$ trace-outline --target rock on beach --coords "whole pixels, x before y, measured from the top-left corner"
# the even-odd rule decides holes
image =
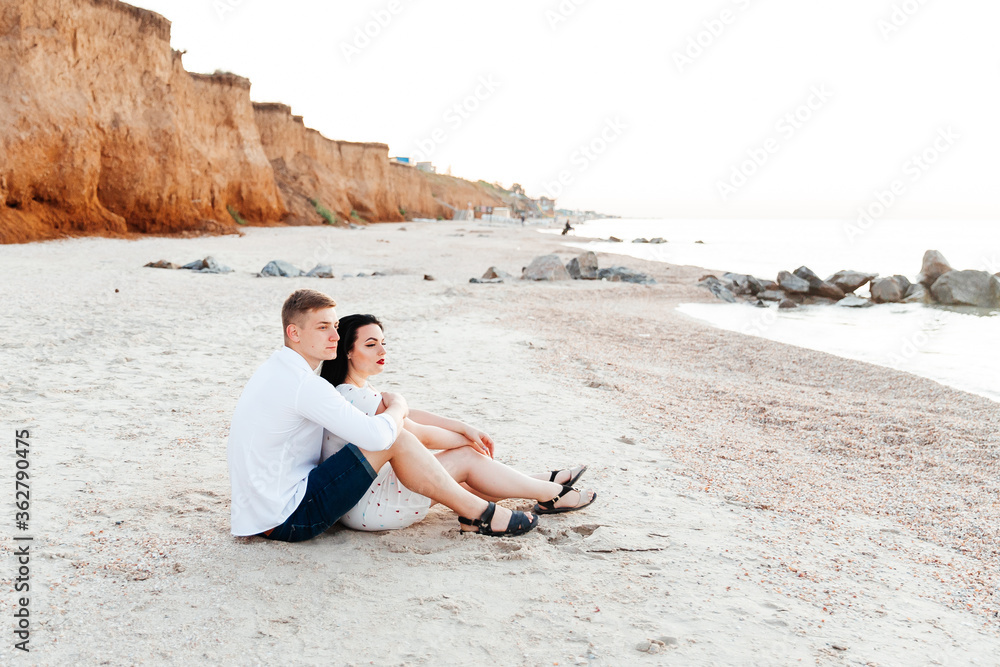
[[[785,292],[794,293],[799,293],[804,294],[809,292],[810,288],[809,282],[787,271],[780,271],[777,277],[778,284]]]
[[[557,255],[551,254],[537,257],[523,270],[522,279],[538,281],[569,280],[571,276]]]
[[[825,282],[829,283],[836,286],[846,294],[851,293],[875,279],[879,275],[876,273],[867,273],[850,270],[841,270],[828,277]]]
[[[896,279],[892,277],[878,279],[873,282],[870,289],[872,301],[876,303],[896,303],[902,300],[904,292],[901,288]]]
[[[614,266],[608,268],[600,269],[598,273],[599,279],[614,282],[626,282],[640,284],[655,284],[655,280],[647,274],[619,266]]]
[[[299,269],[288,262],[283,260],[272,260],[262,269],[258,275],[262,277],[298,277],[304,275],[304,272]]]
[[[598,272],[599,268],[597,255],[592,251],[587,251],[572,259],[567,263],[566,268],[570,276],[575,279],[596,280],[598,277]]]
[[[965,305],[986,308],[1000,308],[1000,279],[986,271],[968,270],[961,271],[950,271],[940,276],[932,285],[931,291],[935,299],[943,305]]]
[[[927,250],[923,256],[921,269],[916,281],[926,287],[930,288],[939,277],[953,270],[953,269],[940,251],[934,250]]]

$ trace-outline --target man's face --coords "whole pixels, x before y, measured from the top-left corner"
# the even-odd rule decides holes
[[[331,307],[312,311],[302,316],[300,322],[290,324],[286,332],[290,342],[289,346],[301,355],[313,369],[322,361],[335,359],[337,355],[337,342],[340,338],[337,329],[338,320],[335,309]]]

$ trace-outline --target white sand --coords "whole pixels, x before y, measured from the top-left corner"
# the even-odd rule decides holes
[[[2,664],[119,664],[176,662],[419,665],[847,664],[851,665],[1000,664],[997,627],[1000,506],[997,404],[902,373],[710,328],[672,312],[678,302],[711,298],[692,286],[702,271],[602,256],[601,260],[652,271],[661,284],[651,287],[604,283],[468,285],[492,264],[515,274],[535,256],[555,250],[568,259],[576,253],[535,232],[458,223],[406,223],[353,232],[326,228],[250,229],[243,238],[109,240],[86,239],[0,248],[2,428],[9,441],[0,478],[13,488],[15,428],[32,432],[32,653],[18,656],[9,633],[0,647]],[[339,302],[339,313],[376,312],[386,323],[391,362],[379,386],[403,392],[411,404],[469,420],[495,437],[500,459],[526,470],[543,470],[581,461],[591,466],[583,482],[599,490],[599,502],[582,512],[543,518],[542,528],[524,537],[499,540],[459,535],[454,514],[440,507],[411,530],[377,534],[335,529],[311,542],[293,545],[230,537],[225,446],[229,419],[245,380],[280,342],[279,308],[285,296],[302,285],[324,289]],[[258,279],[250,274],[277,257],[308,270],[320,260],[332,264],[338,279]],[[212,275],[141,268],[149,260],[185,262],[211,254],[238,272]],[[14,509],[8,502],[1,545],[10,550]],[[4,583],[3,612],[14,610],[14,586]],[[657,655],[636,650],[653,638],[666,643]],[[383,271],[387,276],[341,279],[359,271]],[[1,577],[10,580],[14,559],[5,557]]]

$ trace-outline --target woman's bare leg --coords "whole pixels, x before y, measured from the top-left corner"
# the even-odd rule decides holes
[[[487,508],[487,501],[475,496],[462,487],[444,466],[442,461],[429,452],[412,433],[402,430],[390,449],[376,452],[360,450],[376,472],[388,461],[400,481],[409,489],[445,505],[464,518],[477,519]],[[511,511],[498,505],[490,527],[497,531],[503,531],[507,526],[511,517]],[[478,456],[471,448],[463,447]]]
[[[455,432],[437,427],[417,423],[407,418],[404,422],[404,428],[414,434],[426,448],[437,450],[445,450],[469,445],[469,440],[463,435]]]
[[[547,501],[556,497],[562,490],[562,485],[547,481],[548,473],[543,480],[523,474],[501,463],[480,454],[470,447],[455,448],[441,453],[436,457],[447,472],[458,482],[480,497],[492,500],[510,498],[526,498],[538,501]],[[592,491],[569,493],[556,503],[556,507],[566,507],[575,506],[588,501],[594,496]]]

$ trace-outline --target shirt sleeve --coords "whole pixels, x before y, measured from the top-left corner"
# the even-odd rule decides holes
[[[301,416],[323,426],[327,430],[362,449],[370,451],[388,450],[399,435],[395,421],[385,414],[369,417],[349,403],[329,382],[317,376],[307,376],[300,385],[296,402],[296,410]]]

